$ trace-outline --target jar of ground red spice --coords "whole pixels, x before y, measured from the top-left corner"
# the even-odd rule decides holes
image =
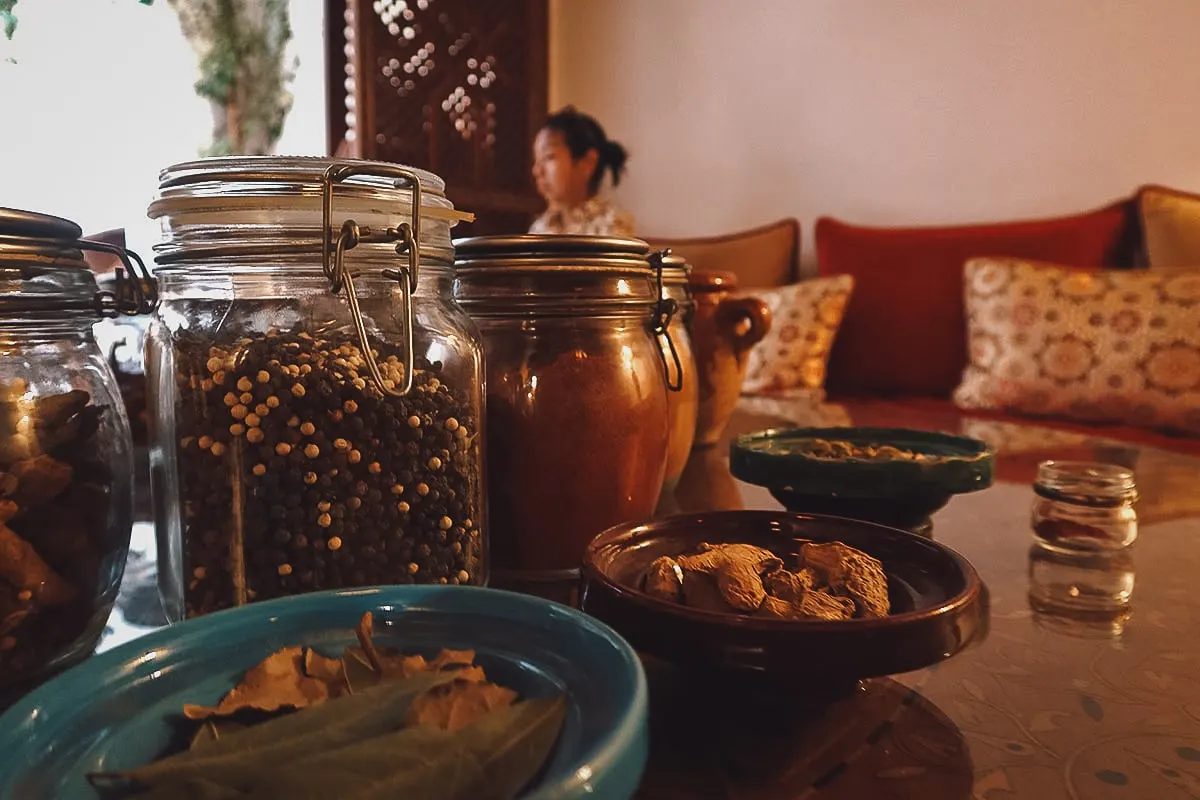
[[[668,381],[672,390],[669,394],[669,416],[670,431],[667,463],[664,484],[667,489],[673,488],[685,468],[691,452],[696,432],[699,402],[699,390],[696,361],[687,327],[695,310],[695,303],[688,286],[690,267],[683,258],[667,251],[652,256],[652,263],[659,265],[661,280],[660,294],[664,299],[674,302],[676,310],[668,326],[669,337],[660,334],[659,343],[668,364]],[[678,371],[674,366],[676,358],[679,365]]]
[[[262,600],[320,589],[406,583],[481,584],[487,581],[483,471],[483,361],[478,331],[452,297],[452,225],[466,217],[446,200],[442,179],[425,172],[384,163],[273,157],[199,160],[165,169],[150,215],[162,220],[166,238],[157,255],[161,302],[150,330],[147,363],[152,444],[151,467],[159,551],[160,589],[171,620]]]
[[[480,237],[456,242],[456,298],[478,324],[484,338],[487,370],[488,461],[493,584],[570,602],[584,548],[593,536],[616,523],[652,515],[663,485],[669,441],[669,385],[675,385],[680,365],[670,354],[679,347],[660,348],[674,304],[662,301],[658,277],[648,261],[648,245],[636,240],[584,237],[523,235],[506,237]]]

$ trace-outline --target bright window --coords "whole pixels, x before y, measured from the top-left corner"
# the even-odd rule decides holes
[[[176,15],[165,0],[146,7],[135,0],[20,0],[15,9],[20,21],[12,42],[0,37],[0,205],[40,211],[74,219],[88,232],[126,227],[128,244],[149,258],[151,245],[157,241],[157,227],[145,218],[145,209],[155,190],[159,169],[172,163],[196,157],[210,139],[212,120],[207,102],[196,97],[192,88],[197,76],[196,57],[180,31]],[[318,0],[291,0],[292,49],[301,61],[292,90],[296,99],[278,148],[279,152],[318,155],[325,153],[322,5]]]

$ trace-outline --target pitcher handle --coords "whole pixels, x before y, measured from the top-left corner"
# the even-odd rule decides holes
[[[770,330],[772,321],[770,309],[764,301],[753,297],[731,297],[721,300],[717,310],[717,323],[733,344],[735,351],[740,354],[762,340]]]

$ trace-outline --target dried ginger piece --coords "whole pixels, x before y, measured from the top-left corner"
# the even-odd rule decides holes
[[[676,561],[684,571],[695,571],[707,573],[713,573],[726,561],[731,558],[747,561],[764,562],[778,559],[770,550],[747,544],[718,544],[700,543],[696,554],[679,556]]]
[[[793,620],[817,620],[836,621],[852,619],[855,611],[855,605],[849,598],[837,597],[820,590],[803,591],[798,599],[791,601],[768,595],[759,611],[759,616]]]
[[[716,583],[715,577],[707,573],[696,571],[685,571],[683,575],[682,588],[683,603],[691,608],[722,613],[729,613],[730,608],[724,599]]]
[[[798,572],[793,572],[780,568],[763,576],[763,585],[768,594],[788,602],[795,602],[801,599],[804,593],[816,586],[816,578],[811,570],[802,569]]]
[[[891,609],[887,588],[887,579],[880,561],[867,554],[840,542],[806,543],[801,548],[801,559],[804,566],[813,570],[833,592],[846,594],[853,600],[858,610],[859,616],[871,618],[886,617]]]
[[[22,507],[31,507],[41,505],[52,500],[64,491],[71,482],[74,470],[69,464],[59,461],[48,455],[40,455],[18,462],[10,467],[9,473],[18,479],[17,489],[11,494],[11,499]]]
[[[38,447],[35,439],[31,434],[23,433],[17,433],[12,435],[0,437],[0,466],[8,470],[13,464],[30,459],[38,454]]]
[[[848,574],[844,586],[846,592],[858,608],[859,616],[867,618],[880,618],[888,616],[890,612],[890,601],[886,576],[879,561],[863,554],[861,558],[857,559],[848,566]]]
[[[414,700],[405,717],[405,725],[429,725],[452,733],[467,727],[492,710],[510,705],[517,697],[516,691],[491,683],[457,679],[449,683],[435,687]]]
[[[846,559],[853,549],[837,541],[824,543],[808,542],[801,546],[800,559],[803,566],[811,570],[816,574],[819,584],[839,588],[844,581]]]
[[[183,713],[187,718],[196,720],[230,715],[248,709],[271,712],[287,708],[301,709],[322,703],[331,697],[330,686],[324,681],[305,674],[305,647],[294,646],[282,648],[245,673],[241,682],[224,697],[217,706],[211,707],[189,704],[184,706]]]
[[[853,619],[855,612],[855,605],[853,601],[847,598],[835,596],[820,590],[814,590],[805,593],[799,603],[795,604],[803,615],[810,617],[829,620],[844,620]]]
[[[19,625],[33,612],[32,599],[32,593],[27,590],[19,590],[0,581],[0,638],[13,630]]]
[[[717,587],[726,603],[735,610],[751,612],[758,609],[766,595],[762,580],[763,573],[774,571],[782,566],[782,561],[769,550],[746,544],[726,544],[718,545],[700,544],[701,552],[695,555],[679,557],[678,563],[685,572],[693,570],[711,573],[715,576]]]
[[[668,556],[660,556],[653,561],[647,569],[644,579],[644,591],[651,596],[671,602],[679,602],[683,586],[683,570],[676,560]]]
[[[33,546],[5,525],[0,522],[0,577],[20,590],[29,591],[38,603],[44,605],[63,605],[74,599],[77,593],[76,589],[50,568],[42,559]]]

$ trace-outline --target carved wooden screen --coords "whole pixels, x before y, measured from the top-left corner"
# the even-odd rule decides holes
[[[457,206],[477,213],[477,223],[456,227],[455,235],[524,232],[543,205],[530,180],[531,142],[547,112],[547,0],[327,0],[329,152],[395,162],[428,169],[445,178],[450,196]]]

